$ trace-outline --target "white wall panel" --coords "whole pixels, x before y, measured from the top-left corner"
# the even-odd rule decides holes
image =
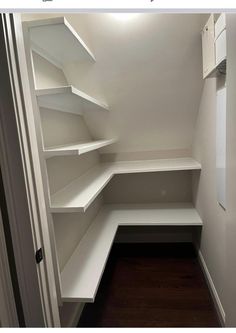
[[[217,111],[216,118],[216,157],[217,179],[217,195],[218,201],[222,206],[222,207],[226,208],[226,183],[225,185],[226,179],[226,87],[225,87],[217,91],[217,108],[216,113]]]
[[[60,86],[64,86],[68,85],[66,78],[63,72],[63,71],[56,67],[40,56],[37,53],[33,52],[34,73],[35,77],[35,88],[39,89],[46,88],[50,88]]]
[[[70,257],[93,220],[101,207],[102,202],[102,198],[100,195],[93,203],[85,213],[53,214],[54,225],[56,238],[57,248],[58,253],[60,270],[62,270],[64,266]]]
[[[218,86],[215,78],[205,80],[198,114],[193,147],[193,157],[201,163],[202,167],[200,177],[194,173],[193,182],[193,190],[194,202],[197,210],[203,221],[203,227],[198,244],[207,266],[223,306],[224,308],[226,303],[225,267],[225,248],[226,212],[218,203],[217,190],[217,178],[218,176],[216,166],[216,122],[217,98],[216,98]]]
[[[198,109],[202,86],[201,36],[200,32],[206,19],[204,14],[183,15],[140,14],[129,20],[124,21],[115,19],[112,14],[87,14],[86,18],[92,49],[96,57],[97,62],[92,66],[79,66],[75,63],[68,65],[64,69],[68,82],[98,98],[107,102],[111,110],[109,114],[100,114],[93,112],[87,112],[84,117],[94,137],[109,136],[119,136],[119,142],[111,147],[105,148],[104,152],[118,153],[125,152],[151,151],[189,149],[192,144],[193,133]]]
[[[225,276],[228,278],[225,281],[225,287],[227,288],[226,317],[226,323],[228,327],[236,327],[236,308],[235,304],[236,296],[236,263],[235,259],[236,249],[236,188],[235,184],[236,168],[236,96],[235,92],[236,82],[236,46],[235,42],[236,20],[236,14],[226,14],[227,34],[227,178],[227,218],[226,241],[226,254],[225,252],[226,269]]]

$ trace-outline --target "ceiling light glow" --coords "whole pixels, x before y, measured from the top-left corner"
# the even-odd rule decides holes
[[[137,13],[111,13],[111,15],[110,13],[111,17],[117,20],[125,22],[125,21],[129,21],[135,18],[140,14]]]

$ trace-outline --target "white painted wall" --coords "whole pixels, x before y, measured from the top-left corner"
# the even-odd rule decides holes
[[[77,246],[82,237],[88,228],[91,222],[95,217],[102,204],[102,196],[99,196],[88,209],[85,213],[74,213],[66,214],[62,213],[58,214],[53,214],[54,225],[56,238],[57,247],[59,259],[60,270],[62,271],[66,263]]]
[[[236,247],[235,243],[236,235],[236,188],[235,184],[236,164],[236,152],[235,148],[236,136],[236,98],[235,94],[236,80],[236,49],[235,44],[236,18],[235,14],[226,14],[227,40],[227,100],[226,129],[227,133],[226,164],[226,194],[227,206],[225,212],[220,206],[217,201],[216,174],[215,162],[216,162],[215,132],[216,128],[216,90],[222,86],[222,82],[217,85],[216,79],[208,79],[205,81],[197,123],[193,151],[193,156],[202,162],[202,170],[199,182],[195,178],[194,183],[194,189],[196,206],[203,220],[204,224],[201,237],[200,246],[201,251],[226,314],[226,327],[236,327],[236,264],[235,259]]]
[[[82,117],[78,115],[48,109],[40,108],[43,138],[45,147],[55,146],[82,141],[91,140],[91,136]],[[65,156],[55,157],[47,159],[47,167],[50,192],[52,194],[62,188],[85,172],[99,162],[99,156],[97,151],[95,151],[79,156]]]
[[[68,85],[66,78],[63,72],[50,63],[46,60],[34,52],[33,53],[33,58],[35,74],[35,87],[38,89],[48,88],[60,86],[64,86]]]
[[[145,173],[116,175],[103,190],[104,201],[108,203],[139,203],[172,202],[192,202],[192,175],[191,171],[177,171],[175,172]]]
[[[64,187],[77,178],[88,171],[88,169],[92,167],[98,163],[97,152],[91,152],[80,156],[66,156],[54,157],[47,160],[47,166],[48,174],[50,189],[50,193],[53,194],[59,190]]]
[[[127,21],[116,20],[111,14],[89,14],[86,18],[90,36],[91,46],[97,61],[93,66],[80,66],[73,64],[66,66],[64,71],[66,75],[68,82],[89,93],[106,101],[111,108],[111,112],[102,114],[87,112],[85,118],[91,132],[96,137],[117,135],[120,139],[119,143],[105,149],[106,152],[120,153],[127,152],[165,151],[171,150],[174,157],[176,150],[183,150],[191,148],[195,120],[198,110],[202,86],[201,71],[201,36],[200,31],[205,19],[205,15],[180,15],[140,14]]]
[[[194,141],[193,146],[193,157],[202,164],[200,179],[196,174],[193,178],[193,185],[194,201],[197,209],[203,221],[203,226],[201,236],[199,243],[200,250],[205,261],[224,309],[226,302],[226,295],[225,291],[226,287],[225,274],[225,241],[226,219],[226,213],[223,208],[219,205],[217,197],[217,180],[216,157],[216,97],[218,86],[215,78],[209,78],[204,81],[204,86],[201,98],[200,106],[196,124]]]
[[[44,144],[45,147],[49,147],[87,140],[89,141],[91,140],[91,136],[85,124],[82,116],[77,115],[44,108],[40,108],[40,113],[41,117],[43,134]]]
[[[111,14],[81,14],[73,15],[69,14],[65,16],[92,50],[97,60],[95,64],[69,64],[63,69],[68,82],[98,98],[107,102],[111,108],[111,112],[86,112],[85,119],[94,138],[112,137],[114,135],[121,137],[119,143],[103,149],[103,152],[121,153],[152,152],[154,157],[159,151],[159,156],[165,156],[169,150],[171,156],[179,156],[180,152],[191,149],[194,126],[199,104],[202,86],[201,71],[201,38],[200,31],[206,19],[206,15],[194,14],[138,14],[129,20],[123,21],[116,18]],[[43,14],[37,15],[25,14],[22,19],[28,19],[61,15]]]
[[[226,168],[227,172],[226,176],[227,180],[226,182],[227,186],[226,188],[227,202],[227,217],[226,240],[226,270],[225,275],[227,278],[226,284],[227,288],[226,303],[226,322],[227,326],[234,327],[236,326],[236,259],[235,261],[236,253],[236,188],[235,184],[236,172],[236,96],[235,92],[236,82],[236,47],[235,43],[236,29],[236,14],[226,14],[227,34],[227,121],[227,161]]]
[[[107,102],[111,108],[110,112],[95,112],[88,110],[85,115],[85,123],[79,117],[61,113],[57,118],[57,122],[53,124],[53,111],[42,110],[42,118],[47,145],[61,144],[75,138],[77,129],[82,138],[92,137],[97,138],[119,136],[120,142],[102,151],[107,154],[101,158],[107,160],[138,158],[188,156],[193,149],[193,156],[202,163],[201,176],[194,172],[193,183],[194,202],[204,222],[199,246],[223,306],[231,311],[228,324],[234,323],[235,314],[233,306],[236,295],[233,279],[225,280],[226,265],[233,278],[236,273],[235,265],[229,266],[233,261],[235,231],[235,190],[233,186],[235,160],[234,145],[235,103],[234,97],[235,85],[235,52],[233,40],[235,36],[233,28],[235,24],[232,19],[230,36],[231,42],[231,63],[232,72],[228,84],[230,93],[228,99],[230,116],[229,133],[229,151],[232,155],[228,157],[230,168],[228,179],[228,190],[232,198],[229,204],[229,229],[226,230],[226,213],[217,203],[216,178],[216,92],[219,87],[215,79],[202,80],[201,45],[201,31],[207,16],[198,14],[139,14],[129,21],[119,21],[110,14],[79,14],[67,15],[68,19],[88,44],[96,56],[97,62],[92,65],[74,63],[64,67],[64,74],[53,68],[44,67],[44,61],[38,57],[35,61],[38,87],[48,86],[57,83],[61,85],[66,76],[67,82],[86,92]],[[184,174],[183,179],[173,175],[173,183],[166,179],[166,183],[160,182],[159,175],[136,175],[116,176],[104,191],[105,199],[110,202],[141,200],[148,201],[177,199],[179,187],[183,199],[191,199],[189,174]],[[54,214],[54,222],[60,265],[61,269],[81,238],[101,203],[99,198],[85,215],[77,214]],[[97,162],[99,157],[92,153],[84,157],[51,158],[47,161],[51,191],[53,193]],[[225,239],[226,234],[230,241],[227,246],[230,261],[225,258],[226,243]],[[227,302],[226,287],[228,281],[232,292]],[[137,184],[142,185],[143,193],[137,193]],[[154,181],[158,185],[150,192],[148,185],[153,186]],[[32,18],[32,15],[24,15],[24,19]],[[50,130],[57,128],[56,133]],[[89,126],[87,131],[84,123]],[[178,186],[173,189],[172,184]]]

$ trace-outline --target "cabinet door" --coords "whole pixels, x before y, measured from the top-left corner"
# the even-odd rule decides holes
[[[203,78],[204,78],[214,69],[215,65],[215,57],[214,36],[214,15],[212,14],[209,18],[206,24],[203,29],[202,34],[202,47],[203,67]]]
[[[226,59],[226,30],[224,30],[219,36],[216,40],[215,45],[216,61],[216,65],[219,65],[222,61]]]

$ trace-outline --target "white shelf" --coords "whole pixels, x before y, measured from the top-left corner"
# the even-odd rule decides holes
[[[114,168],[114,174],[133,173],[156,172],[173,171],[190,170],[201,169],[201,165],[195,160],[191,158],[179,158],[175,159],[163,159],[151,160],[133,161],[121,162],[117,162],[113,164]]]
[[[99,140],[95,141],[78,143],[74,144],[60,146],[47,148],[44,149],[44,153],[47,159],[48,158],[55,156],[75,155],[79,155],[110,145],[117,141],[115,140],[117,139],[112,139],[108,140]]]
[[[51,196],[51,212],[84,212],[115,174],[133,173],[158,172],[184,170],[200,170],[201,166],[199,163],[191,158],[180,158],[178,159],[165,159],[145,161],[134,161],[110,163],[102,163],[92,168],[86,173],[72,182],[62,189]]]
[[[72,86],[65,86],[63,87],[58,87],[43,89],[36,89],[36,94],[39,106],[42,107],[53,109],[60,111],[72,113],[77,114],[83,114],[83,106],[87,105],[90,107],[94,107],[105,110],[109,110],[108,106],[104,103],[99,101],[96,99],[77,89]]]
[[[89,206],[106,185],[112,177],[113,175],[110,164],[105,165],[102,164],[92,168],[87,172],[65,187],[51,196],[51,212],[55,213],[78,212],[84,212]]]
[[[95,297],[112,245],[118,226],[138,226],[142,225],[163,226],[202,226],[202,221],[192,204],[186,203],[174,204],[159,204],[137,205],[105,205],[101,210],[97,217],[89,228],[82,240],[77,247],[61,273],[62,291],[62,300],[65,302],[94,302]]]
[[[24,21],[24,25],[28,27],[30,34],[32,49],[39,54],[58,67],[62,68],[64,64],[72,62],[91,60],[95,62],[95,58],[93,54],[80,37],[77,33],[67,21],[64,17],[58,17],[56,18],[44,19],[25,22]]]

